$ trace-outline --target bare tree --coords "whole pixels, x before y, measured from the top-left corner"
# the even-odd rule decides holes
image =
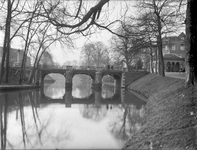
[[[101,66],[108,65],[110,60],[110,57],[109,52],[107,48],[104,43],[100,42],[97,42],[93,43],[89,43],[85,45],[84,46],[82,50],[82,59],[84,64],[90,66]]]
[[[5,66],[5,59],[6,61],[6,65],[7,69],[6,70],[8,71],[9,69],[9,59],[10,43],[10,33],[11,23],[12,15],[11,17],[12,12],[12,8],[13,4],[11,1],[12,0],[8,0],[7,3],[7,15],[6,20],[5,31],[4,42],[3,49],[3,53],[1,63],[1,69],[0,84],[1,84],[3,77]],[[6,82],[8,82],[8,72],[7,72],[6,79],[7,77]]]
[[[197,3],[197,1],[193,0],[187,0],[187,4],[186,19],[186,49],[187,53],[186,58],[186,84],[187,86],[192,85],[196,85],[197,83],[197,57],[197,42],[196,44],[197,38],[197,30],[196,25],[197,27],[197,21],[195,13],[195,7]]]
[[[111,42],[114,52],[118,53],[122,58],[122,62],[124,62],[129,70],[130,68],[130,66],[132,62],[135,63],[134,61],[139,57],[135,57],[140,53],[141,53],[143,48],[146,47],[147,43],[142,35],[137,28],[138,27],[134,24],[131,25],[129,22],[124,22],[126,23],[122,23],[122,24],[118,30],[119,35],[122,35],[120,36],[113,36]]]
[[[41,20],[47,22],[51,24],[56,27],[56,30],[62,34],[67,35],[71,35],[75,33],[80,33],[83,35],[86,35],[91,34],[91,31],[88,29],[94,25],[99,25],[99,24],[95,22],[99,17],[101,12],[102,7],[110,0],[101,0],[87,11],[83,4],[85,2],[81,0],[75,3],[74,8],[73,6],[71,10],[70,2],[66,1],[49,1],[51,0],[45,1],[40,1],[38,5],[42,6],[42,11],[37,11],[37,13],[34,9],[33,11],[26,9],[30,7],[29,3],[25,6],[26,7],[20,5],[22,1],[14,0],[10,0],[4,3],[7,4],[7,10],[6,8],[7,13],[6,22],[5,28],[6,27],[5,33],[4,48],[3,57],[1,65],[1,71],[0,82],[2,81],[4,73],[5,64],[4,64],[6,59],[6,66],[7,70],[6,74],[7,78],[6,80],[8,83],[9,67],[9,49],[11,40],[10,39],[10,35],[11,19],[15,17],[15,14],[11,14],[15,11],[19,13],[23,12],[23,13],[19,19],[20,20],[26,15],[30,20],[27,21],[32,22],[33,18],[39,16],[41,22]],[[26,36],[27,40],[27,41],[25,45],[25,51],[23,59],[21,77],[22,78],[24,68],[26,53],[27,55],[28,43],[27,45],[28,39],[28,35]],[[22,10],[17,9],[19,5],[21,9]],[[74,24],[69,25],[68,22]],[[84,31],[88,31],[85,34],[84,33]],[[23,3],[25,3],[28,1],[24,1]],[[32,24],[30,22],[29,26]],[[16,2],[15,6],[14,2]]]
[[[28,83],[32,83],[33,79],[35,75],[35,73],[39,66],[40,62],[41,59],[43,55],[46,51],[50,50],[50,46],[58,42],[61,44],[67,45],[68,46],[72,46],[72,40],[68,37],[70,36],[59,34],[55,31],[57,30],[53,30],[52,25],[49,23],[45,23],[40,26],[39,28],[37,33],[36,31],[36,36],[31,43],[31,45],[30,45],[32,49],[34,54],[31,55],[35,56],[34,61],[33,67],[29,76]]]
[[[162,43],[162,39],[163,35],[167,33],[171,33],[176,31],[177,26],[179,26],[181,21],[180,20],[179,16],[182,15],[177,11],[179,7],[179,5],[178,1],[161,0],[161,1],[156,0],[152,0],[146,1],[148,0],[141,0],[143,1],[139,1],[138,7],[141,8],[141,12],[147,14],[148,12],[148,16],[145,18],[152,22],[155,28],[156,38],[158,49],[159,68],[159,75],[164,76],[165,76],[164,67],[164,61],[162,47],[163,47]]]
[[[6,14],[8,15],[4,17],[7,19],[5,19],[6,21],[4,27],[5,25],[4,47],[3,45],[3,56],[1,62],[1,70],[0,79],[0,83],[1,85],[3,78],[5,70],[6,72],[6,81],[8,84],[9,74],[9,69],[10,53],[11,43],[13,39],[17,36],[18,36],[17,34],[22,27],[28,20],[28,18],[21,19],[20,15],[21,15],[23,10],[26,3],[26,0],[21,2],[20,0],[10,0],[8,1],[3,1],[1,2],[2,6],[1,8],[1,12],[3,15]],[[7,4],[7,8],[3,7]]]

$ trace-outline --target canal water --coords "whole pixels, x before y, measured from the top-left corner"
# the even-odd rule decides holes
[[[144,108],[145,102],[128,91],[122,89],[118,91],[114,88],[113,84],[104,84],[101,91],[97,91],[91,88],[91,80],[89,77],[81,75],[79,76],[75,76],[73,80],[73,89],[69,91],[65,91],[65,80],[62,76],[54,75],[52,76],[57,80],[53,83],[45,83],[44,89],[26,90],[0,93],[1,145],[1,149],[120,149],[132,134],[139,130],[145,114]]]

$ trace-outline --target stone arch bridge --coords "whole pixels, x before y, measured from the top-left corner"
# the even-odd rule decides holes
[[[47,75],[51,73],[55,73],[62,74],[66,79],[66,84],[65,82],[66,88],[67,89],[73,88],[72,87],[72,80],[75,75],[84,74],[90,76],[93,82],[92,83],[93,85],[91,86],[97,89],[101,89],[102,85],[102,78],[106,75],[110,75],[114,78],[116,82],[115,83],[116,89],[118,89],[126,87],[135,80],[149,73],[145,71],[139,71],[127,72],[120,70],[116,70],[98,69],[89,70],[87,69],[76,69],[68,68],[66,69],[41,69],[40,72],[40,86],[43,87],[44,87],[44,77]]]

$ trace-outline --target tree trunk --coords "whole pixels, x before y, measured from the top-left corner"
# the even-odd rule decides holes
[[[158,74],[158,53],[156,48],[155,50],[155,63],[156,61],[155,66],[155,73]]]
[[[10,33],[11,21],[12,5],[10,0],[8,0],[8,8],[7,12],[8,10],[7,14],[8,12],[7,18],[8,16],[7,20],[8,18],[8,22],[6,22],[6,26],[8,26],[7,35],[8,33],[7,38],[7,50],[6,65],[6,77],[5,82],[8,83],[9,81],[9,71],[10,67],[9,69],[9,64],[10,60],[9,62],[10,58]]]
[[[151,47],[150,56],[150,67],[149,71],[152,73],[154,73],[153,66],[153,60],[152,49]]]
[[[37,63],[38,58],[38,54],[37,53],[36,57],[33,67],[31,70],[30,75],[29,73],[28,84],[32,84],[33,79],[35,75]]]
[[[4,40],[3,50],[3,54],[1,62],[1,69],[0,80],[0,84],[2,83],[4,74],[4,68],[6,71],[6,81],[8,84],[9,70],[9,59],[10,43],[10,34],[11,18],[11,11],[12,7],[11,2],[12,1],[8,0],[7,7],[7,11],[6,26]],[[5,59],[6,61],[6,69],[5,66]]]
[[[197,82],[197,41],[197,20],[195,15],[195,11],[197,2],[196,0],[187,0],[187,4],[186,19],[186,61],[185,59],[186,65],[186,86],[193,85],[195,85]]]
[[[23,78],[25,70],[26,62],[27,54],[29,47],[30,42],[29,37],[31,27],[34,14],[35,14],[35,11],[34,11],[31,18],[29,23],[26,37],[25,48],[22,61],[21,68],[20,76],[19,81],[20,86],[22,83]]]
[[[165,76],[164,67],[164,62],[162,48],[162,41],[161,30],[162,26],[161,28],[161,21],[159,17],[158,19],[158,34],[159,32],[158,39],[158,51],[159,65],[159,75],[163,77]]]
[[[6,77],[5,82],[8,83],[9,81],[9,74],[10,64],[10,60],[9,62],[10,58],[10,40],[9,40],[7,46],[7,51],[6,64]],[[8,34],[8,39],[11,39],[10,38],[10,34]]]
[[[8,33],[7,35],[7,27],[6,27],[4,40],[3,51],[1,63],[1,68],[0,81],[0,85],[2,83],[3,79],[4,72],[5,66],[5,61],[7,50],[6,45],[7,41],[6,43]]]

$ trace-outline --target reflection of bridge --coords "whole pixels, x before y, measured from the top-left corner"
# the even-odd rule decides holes
[[[112,97],[108,98],[103,98],[101,94],[101,91],[93,91],[93,92],[90,96],[83,98],[77,98],[72,96],[72,91],[66,91],[65,96],[64,94],[63,98],[53,99],[46,96],[45,95],[43,92],[41,95],[41,104],[50,104],[52,103],[65,104],[66,107],[71,107],[72,104],[91,104],[95,105],[108,104],[133,104],[138,109],[139,109],[144,105],[146,104],[146,101],[143,100],[138,97],[139,96],[134,95],[128,91],[127,91],[123,89],[117,93],[115,93]]]
[[[108,98],[103,98],[101,94],[101,91],[94,91],[90,96],[83,98],[77,98],[72,96],[72,91],[66,91],[65,95],[61,98],[52,99],[44,95],[46,94],[42,93],[41,100],[42,100],[41,102],[42,104],[59,103],[65,103],[66,105],[66,107],[71,107],[71,104],[120,104],[121,102],[121,98],[120,93],[115,93],[112,97]]]
[[[138,109],[140,109],[143,105],[147,104],[145,103],[147,102],[141,99],[137,96],[124,89],[120,89],[122,90],[117,93],[115,93],[112,97],[108,98],[102,98],[101,91],[93,91],[93,92],[89,97],[83,98],[76,98],[72,96],[72,91],[66,91],[65,95],[61,98],[57,99],[53,99],[46,96],[45,96],[43,92],[39,90],[33,90],[15,91],[7,93],[8,92],[2,93],[0,94],[0,98],[2,102],[6,102],[8,106],[14,106],[15,109],[16,104],[26,106],[33,105],[36,107],[40,107],[40,105],[47,105],[56,103],[61,104],[65,104],[66,107],[71,107],[72,104],[82,104],[99,105],[97,106],[104,104],[104,105],[111,104],[130,104],[134,105]]]
[[[92,69],[80,69],[72,68],[72,66],[71,66],[66,69],[42,69],[41,72],[41,78],[40,76],[41,86],[43,89],[44,85],[44,78],[47,74],[54,73],[62,74],[66,79],[66,88],[70,89],[71,87],[72,89],[72,80],[74,76],[80,74],[84,74],[90,76],[93,82],[92,83],[94,88],[101,89],[102,83],[102,78],[106,75],[110,75],[115,78],[116,83],[115,81],[116,90],[120,90],[121,87],[125,87],[138,78],[143,76],[147,74],[147,72],[143,71],[136,72],[138,71],[130,72],[125,72],[121,70],[118,69],[112,70],[100,68]]]

